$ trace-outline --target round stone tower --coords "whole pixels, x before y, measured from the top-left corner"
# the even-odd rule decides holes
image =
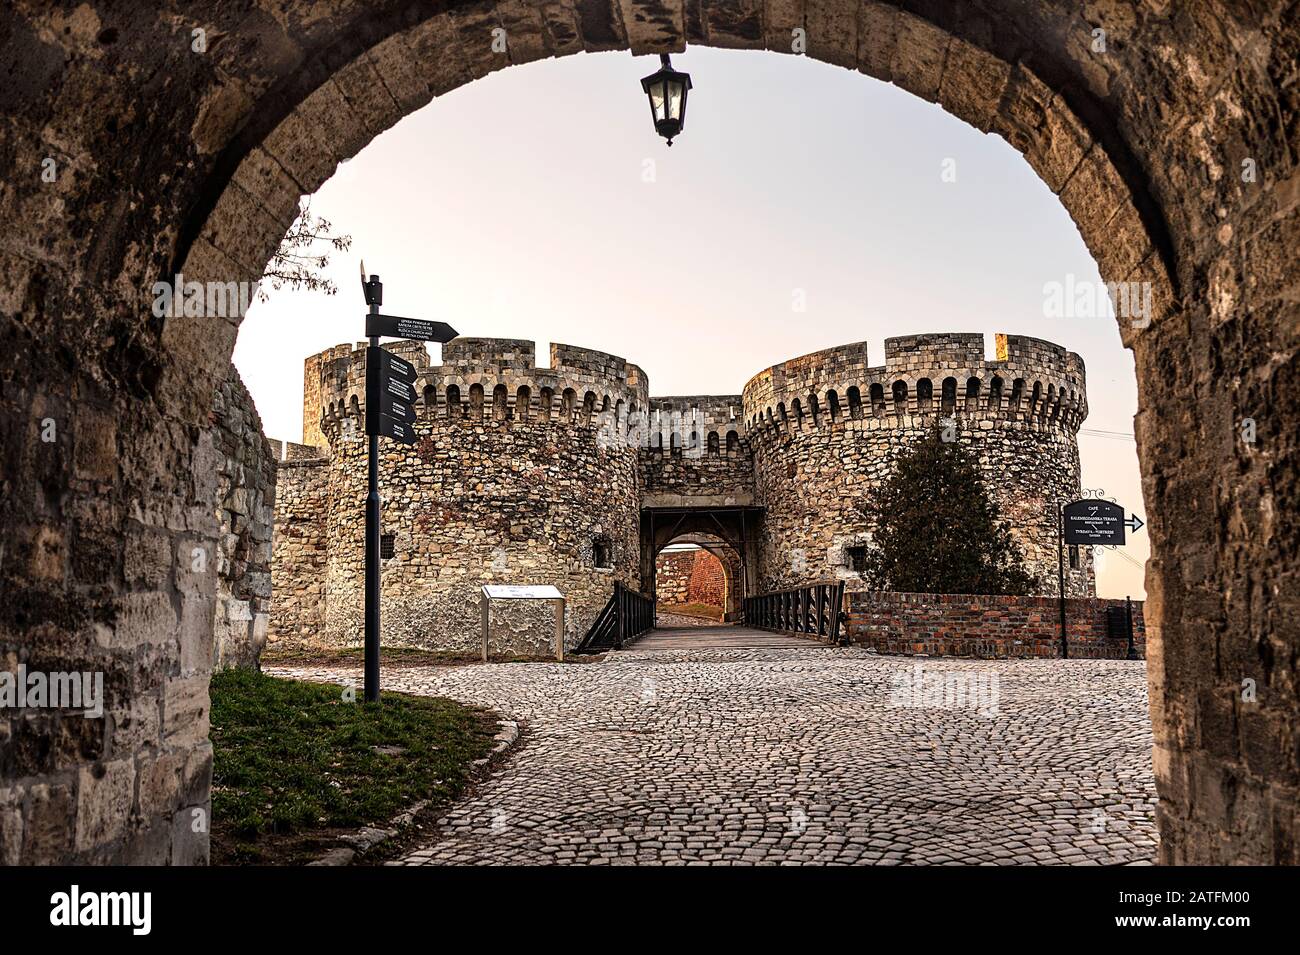
[[[381,439],[382,555],[382,623],[385,642],[442,649],[470,649],[479,634],[479,589],[486,583],[553,584],[567,597],[566,646],[574,646],[612,593],[614,581],[639,589],[639,498],[636,448],[600,440],[601,413],[634,411],[647,406],[647,381],[641,369],[613,355],[553,343],[550,368],[535,368],[533,341],[459,337],[443,346],[443,365],[431,367],[426,347],[413,341],[383,345],[417,366],[417,443],[405,446]],[[364,511],[366,464],[364,421],[366,351],[362,344],[331,349],[307,360],[306,399],[318,401],[319,432],[329,447],[322,636],[329,643],[356,644],[362,634]],[[546,628],[528,627],[529,614],[550,615],[550,606],[532,603],[500,608],[508,622],[494,628],[494,650],[545,651],[527,642]]]
[[[1081,481],[1076,433],[1087,412],[1082,358],[1054,344],[1024,336],[997,335],[997,359],[986,361],[981,334],[929,334],[886,339],[884,366],[870,366],[865,342],[829,349],[773,366],[752,378],[743,390],[743,406],[754,463],[756,503],[766,508],[759,552],[759,592],[830,579],[858,580],[855,564],[870,541],[866,519],[857,505],[891,472],[899,452],[925,437],[939,419],[947,419],[959,441],[975,450],[984,480],[1025,555],[1028,570],[1039,577],[1041,593],[1057,592],[1057,505],[1077,499]],[[1089,550],[1070,551],[1066,566],[1067,595],[1092,596],[1095,584]]]

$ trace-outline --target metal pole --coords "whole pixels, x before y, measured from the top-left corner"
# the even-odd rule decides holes
[[[372,432],[368,437],[368,492],[366,500],[365,553],[365,630],[364,653],[364,701],[378,703],[380,696],[380,676],[379,663],[380,641],[380,501],[378,486],[378,435]],[[379,346],[379,337],[371,335],[368,342],[373,347]],[[379,314],[379,305],[371,303],[370,314]],[[368,401],[379,397],[367,395]],[[371,276],[373,282],[378,276]]]
[[[1061,658],[1068,658],[1068,646],[1066,620],[1066,600],[1064,590],[1065,583],[1064,562],[1064,540],[1063,505],[1058,502],[1058,574],[1060,625]]]
[[[1127,660],[1138,660],[1135,647],[1134,636],[1133,616],[1131,597],[1126,596],[1126,602],[1127,636],[1128,640],[1127,647]]]

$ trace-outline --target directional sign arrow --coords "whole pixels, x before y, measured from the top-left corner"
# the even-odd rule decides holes
[[[376,429],[374,433],[391,438],[403,444],[412,444],[416,442],[417,438],[414,431],[409,424],[382,413],[377,415]]]
[[[1141,518],[1134,514],[1125,520],[1125,523],[1134,533],[1145,525]]]
[[[377,348],[378,355],[383,370],[388,376],[410,382],[414,382],[417,376],[417,370],[414,365],[394,354],[387,349]]]
[[[443,322],[409,318],[372,313],[366,315],[366,336],[371,337],[383,336],[445,343],[456,337],[457,333],[451,326]]]
[[[383,419],[390,419],[409,428],[416,419],[414,407],[407,403],[382,393],[378,402],[368,402],[366,412],[366,434],[385,434]]]
[[[416,369],[412,364],[389,352],[376,346],[370,346],[367,350],[366,398],[368,407],[379,402],[382,394],[412,405],[415,399],[415,390],[413,386],[416,376]]]

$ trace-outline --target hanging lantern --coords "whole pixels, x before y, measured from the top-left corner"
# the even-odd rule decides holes
[[[684,129],[687,95],[692,86],[690,74],[673,70],[668,54],[661,54],[661,70],[641,80],[642,87],[648,96],[656,131],[667,140],[668,147],[672,145],[672,140]]]

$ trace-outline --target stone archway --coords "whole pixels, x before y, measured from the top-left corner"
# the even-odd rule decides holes
[[[1300,95],[1293,80],[1300,39],[1294,4],[1109,2],[1067,12],[1045,0],[978,0],[949,4],[832,0],[564,1],[550,4],[340,0],[320,14],[277,0],[233,6],[199,2],[145,16],[89,1],[69,13],[22,1],[0,14],[0,182],[0,310],[7,363],[0,388],[0,585],[0,651],[34,669],[102,669],[111,704],[102,725],[52,716],[0,723],[8,751],[0,789],[5,861],[203,861],[211,756],[207,735],[207,687],[215,583],[198,558],[216,552],[214,451],[205,425],[237,333],[238,320],[165,318],[150,313],[151,284],[174,275],[217,283],[255,280],[293,215],[299,193],[309,193],[383,129],[441,93],[502,67],[585,50],[673,51],[687,43],[790,52],[801,30],[810,56],[892,82],[1013,143],[1070,211],[1107,280],[1149,282],[1156,301],[1150,326],[1122,328],[1136,359],[1140,406],[1136,426],[1154,557],[1148,569],[1149,673],[1165,862],[1295,861],[1297,596],[1298,310],[1295,283],[1300,195]],[[505,29],[507,52],[492,52],[492,30]]]
[[[721,576],[720,612],[722,622],[733,622],[738,619],[747,587],[744,553],[737,549],[736,543],[716,533],[692,532],[678,535],[655,550],[653,564],[655,575],[652,587],[646,589],[654,594],[661,605],[665,598],[660,577],[660,566],[667,547],[682,544],[693,545],[702,552],[711,556]],[[743,540],[740,547],[745,548],[749,542]]]

